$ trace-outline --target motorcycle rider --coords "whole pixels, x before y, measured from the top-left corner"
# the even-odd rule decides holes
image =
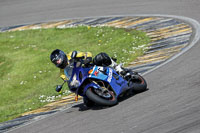
[[[110,66],[114,68],[119,73],[123,73],[123,69],[121,68],[121,64],[119,65],[111,58],[105,53],[102,52],[96,55],[92,61],[92,54],[89,52],[77,52],[76,58],[79,58],[83,60],[84,64],[86,64],[93,63],[94,65],[101,66]],[[70,52],[70,53],[66,55],[63,51],[59,49],[56,49],[51,53],[50,58],[51,62],[55,64],[56,66],[56,67],[60,68],[60,76],[64,81],[69,80],[65,74],[64,75],[64,70],[69,64],[73,62],[73,59],[71,57],[73,53],[74,52]]]

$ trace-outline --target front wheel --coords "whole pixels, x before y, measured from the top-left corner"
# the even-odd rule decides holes
[[[103,89],[88,88],[88,90],[86,92],[86,96],[91,100],[97,104],[102,105],[108,106],[112,106],[118,103],[117,99],[113,92],[108,90],[104,91],[101,90]]]
[[[84,104],[88,107],[90,107],[94,106],[95,103],[86,97],[84,97],[83,100]]]

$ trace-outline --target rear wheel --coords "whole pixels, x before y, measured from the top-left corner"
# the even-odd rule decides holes
[[[133,85],[133,89],[132,90],[136,92],[142,92],[146,90],[147,90],[147,84],[145,80],[141,75],[137,74],[136,77],[138,77],[132,80]]]

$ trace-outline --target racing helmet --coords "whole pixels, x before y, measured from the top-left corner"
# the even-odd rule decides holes
[[[51,62],[55,64],[56,66],[57,67],[63,69],[68,65],[68,59],[66,55],[62,50],[57,49],[55,50],[51,53],[50,58]]]

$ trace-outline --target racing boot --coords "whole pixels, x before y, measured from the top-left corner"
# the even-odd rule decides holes
[[[112,59],[114,58],[111,58],[111,65],[109,66],[113,67],[118,74],[125,73],[123,72],[124,70],[122,69],[122,65],[124,64],[120,63],[119,65],[115,62],[117,61]]]
[[[114,68],[116,72],[122,76],[122,77],[128,81],[128,80],[133,79],[138,79],[137,73],[138,74],[137,72],[133,72],[133,71],[127,68],[122,67],[123,64],[122,63],[118,64],[116,62],[116,58],[115,61],[112,57],[111,59],[111,63],[112,62],[110,66]]]
[[[123,77],[127,74],[126,69],[125,70],[122,66],[123,64],[122,63],[118,64],[112,60],[111,68],[112,67],[113,67],[117,73],[121,75]]]

